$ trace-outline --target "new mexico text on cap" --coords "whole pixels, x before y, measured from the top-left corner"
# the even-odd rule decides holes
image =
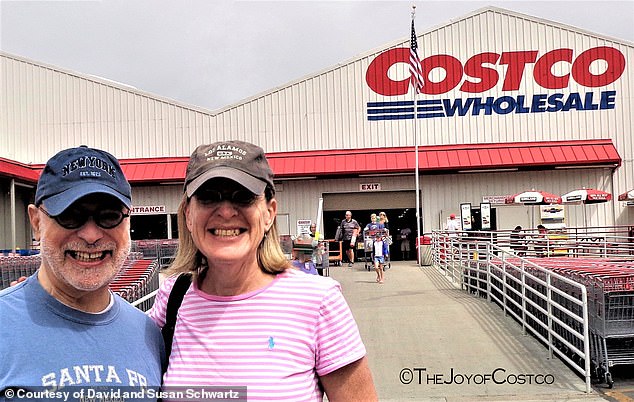
[[[108,194],[118,198],[126,207],[131,208],[131,190],[130,185],[125,177],[117,159],[107,152],[82,145],[76,148],[72,148],[61,151],[49,159],[39,178],[35,198],[35,206],[43,203],[48,213],[54,216],[58,215],[79,199],[87,195],[97,193]]]
[[[192,154],[187,167],[185,185],[185,191],[188,197],[192,196],[198,188],[211,178],[228,178],[240,184],[256,195],[262,194],[267,186],[274,190],[273,179],[274,175],[265,156],[263,149],[256,145],[241,141],[233,140],[231,141],[223,141],[197,147]]]

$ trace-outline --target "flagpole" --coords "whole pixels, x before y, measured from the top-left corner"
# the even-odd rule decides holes
[[[417,97],[418,91],[416,85],[412,85],[414,102],[414,113],[413,126],[415,142],[415,170],[416,204],[417,237],[417,264],[420,268],[422,264],[421,218],[421,211],[420,204],[421,206],[420,193],[419,156],[419,134],[417,128]],[[412,35],[414,35],[414,29],[415,11],[416,5],[413,3],[411,12],[412,20]]]

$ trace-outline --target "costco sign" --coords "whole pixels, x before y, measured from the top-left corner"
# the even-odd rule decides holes
[[[423,75],[426,79],[421,93],[428,95],[441,95],[455,89],[466,94],[478,94],[490,90],[500,83],[502,92],[519,91],[522,80],[533,80],[538,86],[551,91],[547,93],[528,96],[520,94],[495,97],[470,97],[455,99],[437,99],[429,97],[418,102],[417,113],[420,118],[461,116],[465,115],[554,112],[574,110],[598,110],[615,108],[616,91],[573,93],[552,92],[570,87],[572,82],[587,88],[604,87],[618,80],[625,71],[626,61],[622,52],[614,47],[600,46],[585,50],[577,55],[569,48],[556,49],[540,55],[537,50],[504,52],[500,53],[486,52],[473,55],[464,63],[450,55],[433,55],[421,60]],[[396,96],[408,94],[410,79],[394,80],[389,75],[390,68],[399,63],[409,63],[409,48],[394,48],[381,53],[371,62],[366,73],[366,81],[371,90],[382,96]],[[414,101],[368,102],[368,119],[373,120],[383,120],[409,118],[414,118]],[[440,68],[443,78],[436,82],[429,80],[430,72]],[[527,66],[532,66],[532,77],[527,74]],[[568,72],[556,74],[555,69]]]

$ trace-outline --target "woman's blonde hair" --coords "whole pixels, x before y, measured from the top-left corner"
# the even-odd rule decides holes
[[[179,240],[176,257],[166,272],[168,275],[180,273],[192,273],[194,278],[205,269],[208,267],[206,257],[198,250],[188,229],[186,223],[186,208],[191,200],[184,194],[180,203],[177,214],[177,220]],[[262,240],[257,250],[257,258],[258,264],[261,270],[266,273],[278,274],[289,268],[290,265],[281,248],[280,243],[276,217],[273,224]],[[267,187],[265,191],[266,202],[270,202],[274,195],[273,190]]]
[[[385,222],[389,222],[389,221],[386,214],[384,213],[386,212],[380,212],[379,215],[381,217],[383,217]]]

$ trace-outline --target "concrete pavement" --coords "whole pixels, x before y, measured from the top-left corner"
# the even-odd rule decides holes
[[[386,272],[386,281],[383,285],[375,282],[376,274],[365,270],[362,263],[356,263],[353,268],[344,267],[331,267],[331,276],[342,284],[343,292],[357,321],[364,341],[380,400],[385,401],[464,402],[471,401],[607,401],[595,391],[586,394],[584,381],[557,358],[549,359],[547,349],[529,335],[523,335],[520,326],[509,317],[504,317],[502,310],[484,299],[472,296],[453,285],[434,267],[418,268],[414,262],[393,262],[391,269]]]

